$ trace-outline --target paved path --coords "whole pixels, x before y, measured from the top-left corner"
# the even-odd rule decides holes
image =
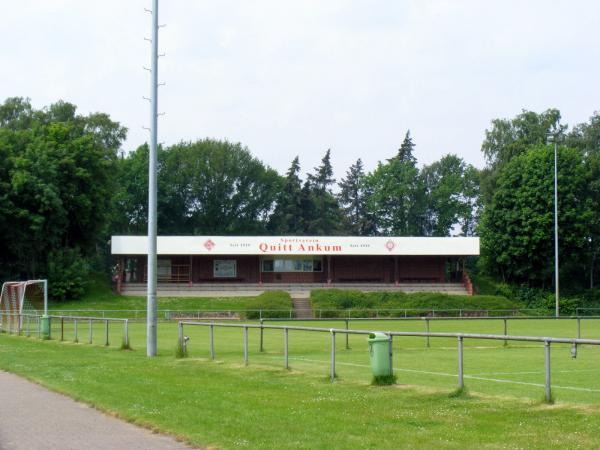
[[[170,437],[155,434],[148,430],[106,415],[88,406],[34,384],[12,374],[0,371],[0,450],[83,450],[109,450],[138,450],[181,450],[190,448]]]

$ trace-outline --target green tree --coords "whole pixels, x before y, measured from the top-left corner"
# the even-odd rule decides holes
[[[414,145],[408,131],[397,154],[385,163],[379,163],[376,169],[365,177],[365,187],[371,194],[368,199],[368,212],[374,219],[377,226],[378,233],[386,235],[413,236],[422,236],[426,233],[425,220],[426,211],[424,186],[416,164],[416,159],[413,154]]]
[[[482,239],[482,254],[487,270],[509,282],[527,283],[531,286],[550,286],[553,275],[553,171],[554,158],[551,146],[540,145],[531,149],[525,153],[514,157],[505,165],[498,178],[496,190],[483,214],[480,232]],[[586,198],[586,174],[580,152],[561,146],[559,156],[558,172],[559,200],[559,226],[560,232],[559,249],[561,256],[561,273],[566,281],[578,278],[581,267],[580,255],[585,251],[591,214]]]
[[[305,234],[321,236],[332,235],[338,234],[342,229],[342,216],[338,202],[332,191],[332,187],[335,182],[331,161],[331,152],[329,148],[321,161],[321,165],[315,168],[315,172],[308,175],[307,180],[302,190],[303,227]]]
[[[277,173],[252,156],[248,150],[240,145],[227,142],[206,139],[190,143],[181,143],[158,151],[159,170],[158,175],[158,229],[161,234],[255,234],[265,233],[268,216],[273,207],[276,193],[280,190],[280,178]],[[121,228],[133,232],[144,232],[147,214],[147,171],[148,151],[145,145],[128,155],[121,164],[121,175],[125,180],[117,197],[124,216],[120,223]]]
[[[339,184],[340,190],[338,197],[340,204],[345,215],[345,224],[346,232],[351,235],[365,236],[369,236],[376,233],[376,227],[373,219],[367,209],[367,205],[370,194],[365,185],[365,175],[362,161],[360,158],[348,170],[345,178],[341,180]]]
[[[0,106],[0,144],[2,180],[0,184],[0,198],[3,204],[0,208],[1,223],[0,260],[5,275],[35,277],[47,274],[51,258],[60,251],[65,255],[80,254],[87,259],[95,255],[107,240],[111,201],[116,185],[116,153],[127,130],[103,114],[77,115],[75,105],[61,101],[41,110],[34,110],[27,99],[10,98]]]
[[[561,114],[557,109],[549,109],[541,113],[524,110],[512,119],[493,119],[491,129],[485,131],[485,138],[482,144],[482,149],[487,161],[487,166],[481,173],[481,186],[483,203],[489,202],[496,188],[496,182],[502,167],[515,157],[525,153],[533,146],[545,145],[550,134],[555,135],[559,141],[563,141],[567,126],[560,124]]]
[[[427,234],[435,236],[449,236],[454,227],[459,226],[463,235],[473,235],[475,226],[477,214],[479,209],[479,177],[477,169],[471,165],[466,164],[462,159],[455,155],[449,154],[421,170],[421,175],[425,189],[425,193],[427,204]]]
[[[294,159],[283,180],[281,190],[277,195],[275,208],[269,220],[269,231],[277,235],[294,235],[303,234],[302,213],[302,182],[299,176],[300,168],[299,158],[297,155]]]

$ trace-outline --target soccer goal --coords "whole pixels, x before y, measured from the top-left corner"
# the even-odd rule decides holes
[[[3,283],[0,295],[0,327],[2,331],[9,332],[18,332],[23,328],[23,315],[37,315],[41,313],[47,314],[47,280],[30,280],[26,281],[10,281]]]

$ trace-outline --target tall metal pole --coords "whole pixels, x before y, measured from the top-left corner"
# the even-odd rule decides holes
[[[559,318],[559,266],[558,233],[558,205],[557,182],[557,141],[555,136],[554,141],[554,229],[555,263],[555,316]]]
[[[152,15],[151,60],[150,133],[149,168],[148,228],[147,295],[147,357],[156,357],[157,349],[157,308],[156,301],[157,279],[157,123],[158,111],[157,107],[158,97],[158,0],[152,0]]]

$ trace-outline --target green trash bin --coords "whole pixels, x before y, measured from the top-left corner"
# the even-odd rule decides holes
[[[51,318],[47,315],[43,315],[40,320],[41,331],[41,335],[42,339],[50,339],[50,334]]]
[[[370,362],[373,374],[376,379],[380,377],[389,377],[393,376],[393,372],[391,364],[391,344],[390,346],[391,339],[389,335],[381,332],[374,332],[369,334],[368,342],[369,348]]]

